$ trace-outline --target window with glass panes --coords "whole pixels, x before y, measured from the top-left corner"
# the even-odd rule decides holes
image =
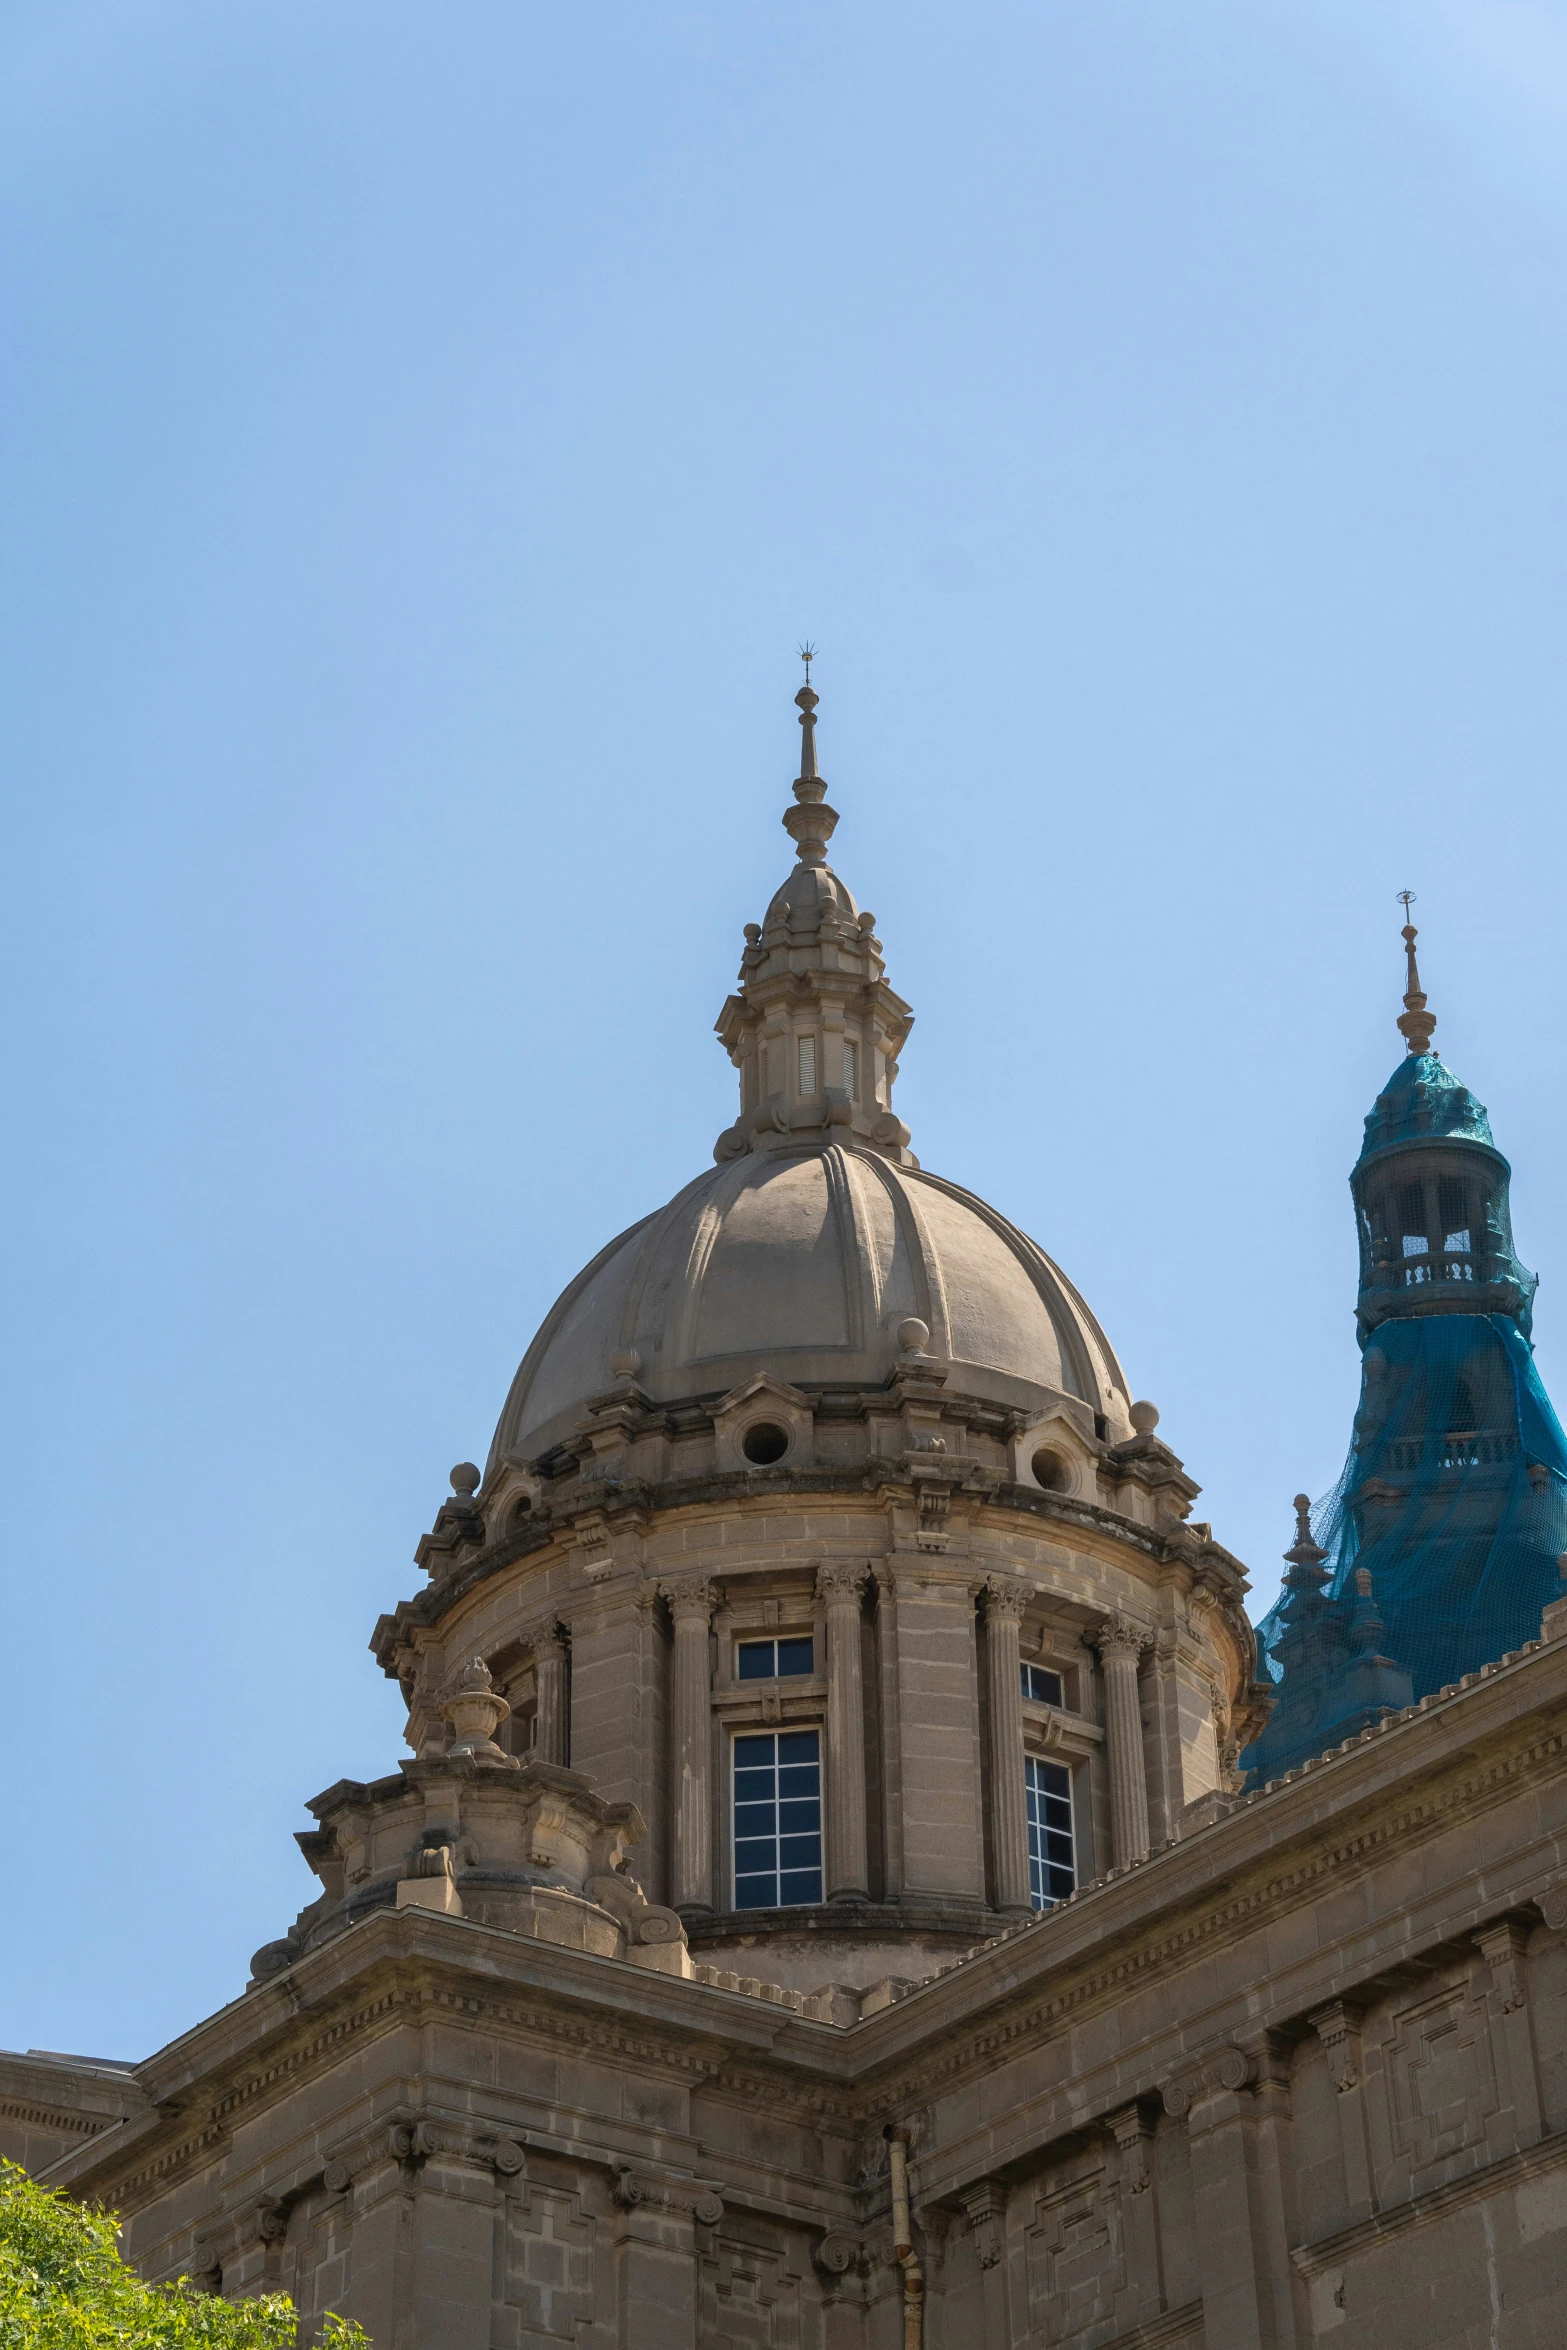
[[[1063,1703],[1063,1686],[1060,1674],[1051,1669],[1024,1662],[1021,1667],[1022,1694],[1030,1700],[1060,1707]]]
[[[737,1736],[733,1743],[735,1908],[740,1909],[820,1903],[823,1895],[819,1731],[811,1730]]]
[[[1075,1891],[1075,1852],[1073,1832],[1070,1777],[1065,1767],[1030,1756],[1025,1761],[1025,1785],[1031,1904],[1036,1909],[1044,1909]]]
[[[741,1681],[811,1675],[814,1669],[814,1642],[810,1635],[799,1637],[760,1641],[745,1641],[737,1644],[736,1657],[737,1676]]]

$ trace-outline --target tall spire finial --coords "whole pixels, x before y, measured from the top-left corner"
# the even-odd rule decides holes
[[[1426,1010],[1428,997],[1421,991],[1416,954],[1417,929],[1409,919],[1409,908],[1415,900],[1415,893],[1406,889],[1396,894],[1406,916],[1402,934],[1406,951],[1406,991],[1404,998],[1405,1011],[1396,1024],[1405,1038],[1409,1055],[1419,1055],[1428,1052],[1437,1017]]]
[[[825,803],[826,784],[817,771],[815,743],[815,711],[820,699],[809,683],[809,668],[817,649],[807,642],[798,649],[806,668],[807,682],[794,698],[799,711],[802,734],[800,771],[793,788],[797,806],[787,811],[782,821],[796,842],[799,862],[818,868],[826,864],[826,847],[839,818]]]

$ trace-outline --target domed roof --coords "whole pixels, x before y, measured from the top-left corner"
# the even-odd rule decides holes
[[[668,1205],[618,1237],[572,1282],[549,1314],[518,1372],[496,1431],[491,1462],[534,1460],[573,1432],[590,1399],[632,1376],[655,1403],[724,1393],[761,1370],[806,1387],[882,1385],[899,1357],[898,1325],[915,1316],[930,1328],[926,1351],[947,1369],[952,1389],[1033,1411],[1065,1393],[1105,1416],[1113,1438],[1130,1434],[1127,1382],[1102,1331],[1070,1282],[1033,1242],[972,1193],[871,1148],[827,1139],[730,1161],[703,1174]]]
[[[592,1400],[633,1379],[656,1405],[722,1395],[762,1371],[804,1388],[882,1386],[900,1359],[899,1324],[926,1324],[925,1350],[947,1370],[949,1390],[1034,1412],[1061,1395],[1079,1398],[1119,1441],[1131,1433],[1127,1385],[1105,1337],[1069,1281],[1031,1240],[973,1195],[920,1169],[891,1098],[913,1014],[887,983],[873,914],[861,911],[826,859],[837,820],[815,762],[815,691],[800,691],[801,768],[783,824],[796,843],[796,863],[759,924],[748,925],[737,985],[716,1025],[740,1080],[740,1115],[715,1144],[716,1166],[610,1244],[558,1299],[518,1371],[495,1435],[490,1464],[534,1461],[574,1433]]]

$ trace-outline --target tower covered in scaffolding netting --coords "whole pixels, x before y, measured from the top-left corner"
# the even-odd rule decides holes
[[[1303,1496],[1282,1595],[1258,1628],[1259,1653],[1279,1692],[1271,1721],[1242,1759],[1253,1786],[1279,1775],[1403,1705],[1456,1681],[1538,1636],[1542,1608],[1563,1591],[1557,1562],[1567,1543],[1567,1440],[1541,1382],[1530,1345],[1535,1280],[1515,1256],[1509,1203],[1510,1165],[1495,1146],[1486,1110],[1430,1046],[1435,1023],[1419,984],[1413,925],[1406,926],[1405,1056],[1366,1118],[1363,1148],[1350,1177],[1361,1253],[1356,1329],[1363,1356],[1361,1394],[1345,1471],[1308,1518]]]

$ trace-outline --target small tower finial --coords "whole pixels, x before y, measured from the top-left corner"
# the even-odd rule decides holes
[[[1428,998],[1421,990],[1416,954],[1417,929],[1409,918],[1409,910],[1415,899],[1415,893],[1406,889],[1396,894],[1405,911],[1405,922],[1402,932],[1406,953],[1406,991],[1404,998],[1405,1011],[1396,1024],[1405,1038],[1409,1055],[1419,1055],[1428,1052],[1437,1017],[1426,1009]]]
[[[786,812],[782,822],[796,842],[799,862],[812,867],[825,866],[827,843],[838,820],[836,812],[825,804],[826,786],[817,769],[815,742],[815,712],[820,699],[809,683],[809,665],[816,657],[816,647],[808,642],[798,649],[806,668],[807,683],[793,697],[800,712],[802,734],[800,771],[792,789],[797,806]]]

